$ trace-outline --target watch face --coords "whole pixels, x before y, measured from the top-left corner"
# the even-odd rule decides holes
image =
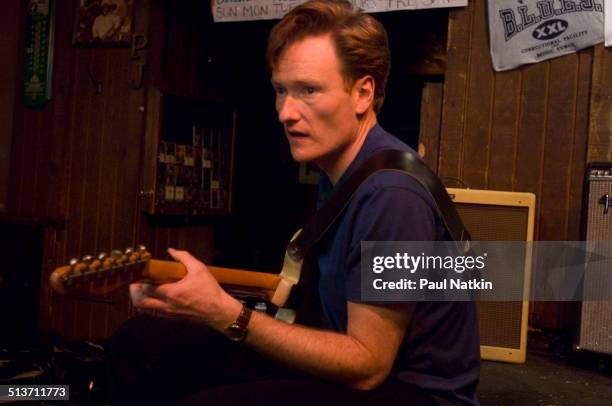
[[[239,324],[234,323],[228,327],[226,331],[227,333],[228,338],[233,341],[243,341],[246,336],[246,329],[245,329],[238,325]]]

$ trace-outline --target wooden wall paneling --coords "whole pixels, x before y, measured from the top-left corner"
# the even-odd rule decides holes
[[[114,113],[106,119],[116,123],[111,134],[113,147],[111,153],[113,164],[106,180],[112,187],[111,195],[105,197],[111,200],[110,220],[109,225],[110,247],[122,249],[129,247],[136,248],[141,243],[138,239],[141,213],[139,207],[140,176],[142,165],[142,144],[144,135],[146,106],[145,101],[145,90],[150,78],[145,69],[142,86],[134,87],[132,81],[138,62],[149,62],[149,48],[138,52],[139,60],[131,61],[127,50],[117,50],[116,59],[124,63],[117,64],[113,74],[115,82],[113,98],[124,102],[115,106]],[[104,319],[103,328],[100,329],[104,336],[109,336],[129,316],[131,309],[128,288],[117,291],[110,295],[110,305],[99,316]],[[135,3],[135,33],[148,33],[153,4],[150,0]]]
[[[52,297],[51,290],[47,282],[52,272],[55,268],[56,262],[55,264],[57,230],[52,227],[46,227],[43,238],[44,243],[43,254],[43,262],[41,272],[40,300],[39,305],[39,327],[44,330],[49,331],[52,327],[52,320],[53,316],[51,303]]]
[[[150,15],[149,19],[150,23],[147,31],[148,45],[146,49],[147,63],[145,74],[148,84],[160,88],[162,85],[162,58],[164,50],[164,41],[166,28],[165,24],[164,7],[164,2],[160,0],[152,0],[150,4]]]
[[[65,129],[67,101],[71,93],[65,88],[66,76],[70,70],[70,64],[63,59],[69,57],[63,42],[66,37],[71,37],[71,33],[64,22],[72,16],[74,7],[70,6],[68,11],[65,3],[57,4],[58,10],[56,17],[56,39],[54,51],[52,99],[43,109],[31,110],[24,107],[22,98],[23,68],[23,44],[20,43],[16,62],[15,110],[14,121],[13,145],[10,184],[10,195],[7,202],[9,212],[20,215],[56,218],[60,216],[61,207],[60,196],[62,181],[62,162],[65,144],[61,132]],[[22,28],[25,13],[19,13],[18,19]]]
[[[590,105],[590,117],[587,158],[588,162],[608,162],[612,161],[612,78],[612,55],[609,48],[604,48],[603,44],[598,44],[594,49]]]
[[[7,199],[9,178],[11,146],[13,135],[13,121],[15,101],[15,93],[18,87],[17,74],[17,64],[19,45],[22,29],[21,19],[16,17],[22,15],[23,2],[16,0],[4,0],[3,5],[3,11],[0,15],[0,60],[5,61],[0,67],[0,123],[3,123],[0,127],[0,211],[4,211],[7,206]]]
[[[495,75],[495,97],[493,109],[493,124],[491,130],[491,143],[488,160],[489,174],[487,189],[512,191],[514,172],[516,161],[516,146],[519,116],[519,109],[521,82],[521,74],[518,69],[506,72],[500,72]]]
[[[92,193],[95,186],[96,202],[97,209],[92,213],[96,231],[93,252],[94,256],[104,251],[108,254],[110,250],[120,248],[114,244],[115,237],[113,233],[117,230],[116,221],[116,200],[124,198],[117,190],[117,181],[121,175],[118,169],[118,160],[120,153],[120,149],[125,141],[125,124],[127,117],[125,103],[128,91],[129,70],[126,64],[117,63],[117,61],[126,60],[127,54],[125,50],[109,49],[106,53],[106,74],[109,82],[105,84],[105,98],[107,102],[102,113],[104,121],[97,152],[100,157],[97,169],[96,184],[92,186]],[[87,337],[104,337],[108,335],[110,313],[115,311],[113,307],[115,299],[113,294],[99,302],[94,299],[89,305],[91,309]]]
[[[14,134],[10,174],[11,192],[9,205],[11,213],[25,216],[66,217],[66,229],[59,232],[54,243],[58,249],[45,249],[53,258],[45,258],[46,264],[63,264],[71,257],[136,244],[138,210],[137,205],[138,178],[140,170],[140,148],[143,125],[143,90],[131,90],[130,85],[131,63],[128,58],[130,50],[123,48],[80,48],[71,46],[75,5],[69,2],[58,2],[57,6],[53,98],[49,105],[34,112],[23,107],[20,87],[15,93]],[[123,293],[117,301],[113,296],[100,301],[79,300],[47,294],[43,291],[42,300],[48,302],[49,320],[40,320],[69,338],[107,335],[112,324],[127,316],[127,293]],[[136,32],[147,32],[149,1],[137,3]],[[23,80],[23,58],[17,58],[16,73],[18,84]],[[102,92],[98,95],[89,73],[102,84]],[[44,284],[48,275],[42,275]]]
[[[201,42],[201,38],[200,29],[197,23],[192,24],[190,34],[192,41],[191,46],[189,50],[190,51],[188,67],[189,69],[188,74],[191,79],[191,85],[198,97],[203,97],[205,92],[205,84],[203,80],[204,76],[199,70],[202,69],[200,61],[202,57],[198,56],[203,50],[203,45]]]
[[[64,218],[66,214],[67,190],[67,172],[66,163],[69,158],[68,153],[70,146],[72,104],[74,103],[74,86],[73,81],[76,69],[75,58],[75,53],[71,45],[73,33],[73,26],[72,22],[77,8],[68,2],[56,2],[57,11],[56,16],[55,41],[53,75],[53,98],[50,106],[52,122],[49,126],[49,143],[45,155],[49,160],[48,166],[45,170],[45,182],[48,198],[44,207],[36,208],[51,217]],[[58,233],[57,239],[59,245],[66,233]],[[56,250],[56,255],[60,254]]]
[[[433,171],[437,171],[440,139],[440,128],[442,111],[443,91],[443,84],[434,82],[426,82],[423,87],[421,104],[419,133],[419,142],[423,144],[425,148],[425,152],[424,161]]]
[[[74,312],[74,307],[68,307],[67,299],[65,297],[58,295],[53,295],[51,299],[52,303],[51,308],[51,330],[57,332],[63,336],[65,335],[65,332],[60,329],[64,324],[66,319],[71,319],[71,314],[65,314],[68,312]]]
[[[45,119],[45,110],[28,110],[23,107],[22,89],[18,89],[16,99],[15,130],[13,141],[12,152],[10,184],[8,203],[9,212],[25,216],[32,216],[37,215],[34,211],[36,196],[36,170],[39,163],[36,159],[41,157],[36,153],[39,148],[40,132],[44,125],[41,121]],[[18,77],[18,83],[23,83],[23,65],[20,64],[20,73]],[[17,176],[13,177],[16,172]]]
[[[78,250],[74,248],[75,241],[73,237],[78,225],[69,215],[71,207],[75,207],[75,187],[69,183],[73,172],[72,164],[75,151],[73,144],[76,138],[75,130],[75,124],[83,119],[83,115],[77,115],[75,96],[79,88],[79,82],[75,80],[79,68],[76,57],[76,53],[71,46],[72,34],[72,24],[75,7],[59,2],[57,6],[54,69],[55,73],[54,88],[58,94],[54,96],[52,103],[57,104],[62,103],[60,116],[64,119],[54,121],[53,132],[56,144],[62,145],[57,161],[60,173],[60,180],[56,190],[57,211],[60,216],[70,220],[66,222],[68,227],[57,234],[55,260],[56,266],[65,263],[70,255],[76,255]],[[74,302],[56,295],[51,295],[49,304],[51,313],[51,328],[60,332],[65,324],[73,325],[65,321],[73,319],[75,308]]]
[[[571,159],[569,173],[566,179],[568,193],[565,214],[565,227],[564,234],[566,240],[580,240],[580,229],[583,183],[586,164],[586,156],[588,137],[590,86],[592,75],[592,49],[587,49],[578,53],[576,89],[575,96],[576,100],[574,114],[573,143],[567,147],[571,150]],[[570,328],[578,322],[580,315],[580,307],[578,303],[572,302],[560,302],[558,306],[558,323],[552,327],[559,328]]]
[[[26,136],[23,127],[24,118],[24,113],[22,105],[22,98],[20,92],[16,90],[15,95],[15,110],[13,118],[13,130],[11,146],[11,158],[9,164],[9,171],[6,204],[7,212],[20,215],[22,214],[21,204],[23,197],[22,189],[23,183],[24,158],[23,153],[26,147]],[[18,59],[17,72],[16,77],[17,83],[22,83],[23,79],[23,72],[22,74],[23,63]]]
[[[41,173],[44,157],[43,153],[47,132],[47,126],[52,119],[47,110],[40,110],[29,113],[31,120],[27,126],[28,135],[30,142],[24,151],[25,175],[25,184],[23,188],[23,194],[29,198],[22,200],[22,207],[27,215],[36,215],[36,208],[44,205],[44,195],[46,194],[44,190],[44,181],[45,176]],[[43,193],[36,193],[39,191]]]
[[[171,5],[166,2],[165,15],[166,21],[165,23],[164,42],[162,58],[162,75],[164,88],[176,90],[180,89],[179,79],[179,70],[181,61],[180,57],[182,50],[182,45],[180,33],[181,29],[174,15],[170,13]]]
[[[185,235],[186,240],[185,240],[184,245],[195,257],[207,264],[212,264],[214,253],[214,233],[212,228],[194,225],[187,228]]]
[[[139,213],[138,236],[138,243],[145,245],[148,251],[152,254],[153,258],[160,258],[156,255],[157,251],[157,238],[158,236],[154,229],[151,225],[146,215]]]
[[[545,146],[543,161],[543,171],[540,186],[540,204],[539,211],[540,223],[538,240],[566,240],[567,220],[567,213],[569,205],[569,180],[571,176],[574,140],[577,83],[578,77],[578,56],[574,54],[549,61],[550,67],[550,83],[547,101],[546,129]],[[541,327],[548,328],[560,328],[567,327],[568,320],[563,318],[564,303],[546,302],[544,303],[534,303],[534,323]]]
[[[188,36],[186,33],[187,28],[183,23],[178,15],[169,13],[172,19],[171,26],[171,32],[170,36],[173,42],[169,42],[167,47],[164,48],[168,51],[167,57],[173,62],[169,71],[169,76],[172,80],[171,85],[172,89],[177,89],[180,94],[190,94],[185,92],[185,87],[186,79],[183,74],[185,70],[185,56],[188,45]]]
[[[195,41],[195,32],[194,27],[191,26],[190,21],[184,21],[182,33],[181,41],[183,45],[181,59],[183,62],[178,64],[180,67],[181,89],[193,89],[195,81],[194,70],[196,60],[193,59],[196,48]]]
[[[563,202],[563,210],[558,210],[556,217],[548,214],[549,218],[560,217],[558,223],[565,224],[564,228],[555,229],[555,236],[567,240],[575,240],[580,239],[580,213],[582,202],[583,177],[586,165],[586,156],[588,129],[589,95],[592,64],[592,50],[588,49],[572,56],[576,63],[575,68],[575,82],[568,80],[568,91],[575,84],[573,107],[571,101],[566,105],[567,111],[561,111],[560,114],[567,115],[573,120],[573,127],[568,128],[566,138],[568,142],[565,148],[569,160],[566,174],[560,176],[565,183],[566,193],[564,197],[558,195],[559,203]],[[549,303],[540,303],[538,307],[539,325],[551,328],[570,328],[574,326],[579,317],[579,308],[575,303],[567,302]],[[575,111],[571,111],[572,106]],[[574,79],[570,77],[566,79]]]
[[[79,238],[80,242],[79,253],[94,255],[99,250],[98,243],[100,228],[100,216],[99,211],[102,206],[100,190],[103,181],[101,170],[105,157],[103,157],[107,133],[107,109],[112,102],[110,96],[115,79],[109,70],[110,66],[111,56],[109,49],[94,49],[90,54],[87,68],[96,80],[102,83],[102,92],[98,94],[92,85],[84,96],[90,99],[90,108],[84,113],[88,115],[86,127],[82,129],[87,133],[86,149],[82,151],[84,163],[84,170],[78,173],[76,181],[80,183],[81,193],[81,214],[80,219],[81,225]],[[79,80],[86,80],[85,76]]]
[[[25,172],[33,162],[29,159],[26,159],[27,147],[32,144],[32,133],[26,129],[26,125],[33,123],[29,116],[27,120],[26,117],[30,112],[23,107],[23,93],[22,86],[24,79],[24,60],[23,56],[25,40],[23,34],[23,30],[25,26],[25,7],[22,5],[13,11],[18,13],[10,16],[7,9],[5,15],[9,18],[15,19],[18,23],[18,28],[20,32],[18,37],[17,52],[15,56],[15,74],[14,78],[15,82],[14,97],[13,129],[11,145],[11,158],[9,164],[8,189],[6,205],[8,213],[19,215],[26,215],[26,208],[23,206],[25,202],[29,202],[29,196],[24,195],[24,184]]]
[[[96,245],[97,233],[98,188],[99,180],[100,144],[103,140],[104,134],[104,116],[111,77],[107,73],[108,65],[108,50],[98,49],[85,50],[80,61],[82,66],[76,79],[90,85],[83,88],[83,93],[78,95],[79,99],[86,100],[88,106],[85,110],[75,113],[85,115],[84,121],[80,127],[74,128],[77,138],[84,137],[84,144],[78,146],[76,153],[80,157],[73,157],[76,170],[72,179],[75,193],[73,203],[71,207],[70,216],[76,223],[68,237],[76,242],[75,256],[95,255],[97,249]],[[92,316],[92,306],[89,301],[74,299],[73,305],[75,309],[72,324],[63,326],[71,338],[86,337],[89,332],[89,322]],[[98,94],[96,88],[89,78],[90,74],[102,87],[102,93]]]
[[[548,95],[548,106],[546,120],[546,130],[545,149],[543,166],[544,170],[540,188],[540,227],[538,236],[540,240],[565,240],[566,220],[569,193],[567,181],[570,177],[571,165],[573,153],[575,121],[577,80],[578,72],[578,57],[575,53],[548,61],[550,65],[550,83]]]
[[[119,158],[127,135],[125,131],[127,118],[127,110],[124,103],[119,103],[114,101],[125,101],[128,94],[126,81],[128,78],[126,74],[127,69],[122,65],[115,66],[117,60],[126,58],[125,54],[114,52],[108,55],[107,61],[115,61],[108,69],[109,82],[105,86],[105,98],[109,100],[104,113],[104,124],[97,152],[100,156],[99,164],[96,169],[97,175],[97,183],[91,191],[96,193],[97,210],[93,213],[95,222],[97,226],[96,241],[94,253],[106,252],[108,254],[111,249],[126,248],[116,244],[116,230],[117,200],[126,198],[120,194],[117,185],[123,175],[120,169]]]
[[[463,133],[461,164],[461,178],[472,188],[485,188],[489,171],[489,155],[491,139],[492,110],[494,93],[493,88],[495,83],[488,45],[487,14],[484,2],[474,2],[473,7],[473,19],[471,30],[470,46],[465,51],[469,56],[469,63],[467,67],[467,91],[465,103],[465,126]]]
[[[123,128],[117,133],[122,134],[122,138],[117,155],[116,170],[116,198],[114,202],[113,230],[113,245],[122,249],[129,247],[137,247],[140,243],[137,238],[139,234],[138,229],[141,214],[138,201],[139,183],[139,176],[141,169],[141,151],[142,135],[144,131],[144,89],[134,90],[125,84],[123,88],[127,102],[125,107],[126,113]],[[108,335],[123,321],[127,318],[130,310],[128,291],[124,289],[114,295],[112,315],[109,324]],[[126,64],[123,76],[128,84],[129,68]]]
[[[198,244],[197,248],[194,250],[200,259],[206,262],[212,264],[214,259],[215,253],[215,240],[214,229],[207,227],[209,228],[202,228],[198,229],[199,233],[195,240]]]
[[[199,30],[208,22],[200,20],[205,11],[199,9],[198,3],[192,3],[188,6],[178,3],[166,3],[164,19],[165,30],[161,64],[162,68],[162,89],[182,95],[196,97],[203,97],[202,81],[198,71]]]
[[[440,155],[438,163],[438,175],[443,176],[461,176],[461,160],[463,145],[462,141],[464,132],[466,102],[469,66],[469,51],[471,39],[474,2],[469,2],[467,7],[454,9],[449,12],[449,19],[447,49],[447,67],[445,76],[444,95],[441,129],[440,150]]]
[[[569,203],[567,211],[568,218],[566,222],[567,225],[565,233],[567,240],[581,240],[580,229],[584,174],[585,174],[587,160],[588,138],[590,110],[590,95],[592,78],[593,60],[593,49],[589,48],[578,53],[578,74],[576,94],[575,126],[574,131],[573,153],[569,180]]]
[[[440,175],[462,176],[480,187],[483,181],[486,188],[534,192],[538,199],[538,213],[536,225],[536,238],[541,240],[575,239],[579,228],[579,212],[585,157],[612,160],[612,121],[609,113],[612,109],[612,82],[609,78],[612,67],[609,51],[597,46],[593,57],[590,50],[544,62],[518,68],[508,72],[486,72],[484,63],[490,66],[486,36],[485,2],[470,2],[470,6],[450,12],[447,69],[445,80],[438,166]],[[539,308],[534,308],[535,317],[541,326],[559,328],[568,325],[563,305],[547,303]],[[485,163],[476,158],[489,148],[489,160]],[[488,107],[491,114],[488,127],[484,125],[489,117],[485,113]],[[589,136],[587,145],[587,125]]]
[[[193,94],[193,89],[189,86],[190,82],[190,78],[186,76],[188,69],[187,65],[189,62],[188,57],[190,53],[191,39],[189,33],[189,26],[183,15],[179,15],[176,20],[175,29],[177,43],[168,48],[169,50],[176,49],[174,69],[173,71],[174,77],[174,83],[180,94],[184,94],[189,95]]]
[[[143,234],[153,242],[159,257],[166,258],[165,248],[172,245],[182,245],[204,261],[212,260],[214,250],[213,227],[196,225],[155,226],[148,224],[139,207],[138,195],[142,162],[141,152],[144,129],[144,89],[131,89],[130,82],[134,67],[128,59],[129,50],[124,48],[91,48],[73,47],[71,43],[75,6],[68,2],[58,2],[54,71],[54,97],[52,102],[42,110],[30,111],[22,107],[21,91],[15,92],[14,132],[11,162],[11,198],[6,200],[14,214],[37,216],[66,216],[66,228],[58,232],[53,247],[45,250],[54,266],[65,263],[72,257],[136,245]],[[128,316],[130,309],[127,289],[101,299],[87,300],[42,293],[43,301],[48,302],[48,318],[40,321],[70,339],[107,336]],[[170,73],[179,93],[193,94],[197,93],[199,76],[196,68],[198,34],[196,26],[181,27],[176,25],[173,29],[162,31],[177,40],[169,44],[187,44],[172,51],[182,65],[176,67],[177,59],[168,58],[166,68],[177,69],[164,71],[158,48],[141,51],[152,65],[145,72],[147,82]],[[159,18],[161,1],[137,2],[136,32],[147,32],[149,18]],[[22,61],[20,58],[16,68],[18,84],[22,82]],[[102,84],[102,92],[98,94],[89,74]],[[160,31],[152,31],[154,43]]]
[[[528,192],[536,194],[536,209],[540,206],[539,186],[542,179],[544,148],[544,143],[546,132],[546,123],[547,99],[549,83],[549,66],[546,62],[526,66],[521,68],[522,80],[519,109],[520,115],[518,126],[517,141],[516,163],[512,191]],[[539,223],[536,218],[535,236],[537,236]]]
[[[514,190],[529,192],[536,194],[536,210],[539,210],[541,200],[540,191],[540,185],[543,179],[544,169],[544,159],[546,132],[546,120],[548,105],[547,101],[548,95],[550,71],[550,63],[539,63],[526,66],[522,68],[523,83],[522,83],[520,108],[521,114],[519,125],[516,172],[515,177]],[[539,302],[532,302],[530,308],[530,323],[540,327],[544,326],[545,320],[558,319],[557,305],[553,303]],[[539,233],[539,221],[536,221],[535,235],[537,240]],[[541,218],[538,214],[537,219]]]
[[[75,54],[75,68],[73,80],[73,101],[71,107],[71,122],[69,128],[69,143],[66,166],[66,193],[67,197],[65,211],[67,219],[67,226],[64,232],[62,255],[58,262],[65,263],[69,258],[78,257],[84,254],[81,242],[83,217],[84,219],[83,204],[86,192],[84,179],[87,168],[87,159],[86,154],[90,140],[89,123],[93,101],[90,96],[95,90],[89,78],[88,73],[93,50],[80,48],[72,50]],[[55,296],[54,316],[54,327],[70,338],[74,336],[77,313],[77,302],[70,298]]]

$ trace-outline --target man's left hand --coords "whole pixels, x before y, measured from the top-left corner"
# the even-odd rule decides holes
[[[188,316],[197,318],[214,328],[220,331],[224,329],[236,319],[242,306],[239,302],[224,291],[205,265],[186,251],[179,251],[171,248],[167,251],[176,260],[184,264],[187,269],[187,273],[185,277],[177,282],[155,285],[144,283],[130,284],[130,293],[132,301],[135,307],[160,311],[169,314]]]

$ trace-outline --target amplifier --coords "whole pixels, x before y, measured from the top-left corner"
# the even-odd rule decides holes
[[[588,241],[612,240],[612,211],[608,209],[612,203],[612,163],[591,163],[586,171],[582,215],[582,238]],[[612,301],[582,301],[577,348],[608,354],[612,354]],[[583,297],[606,297],[600,290],[610,288],[598,278],[598,275],[604,275],[611,270],[602,268],[601,262],[594,261],[586,266],[583,283]],[[606,280],[610,278],[602,278]]]
[[[532,241],[534,232],[535,206],[535,194],[525,193],[485,190],[446,188],[455,205],[464,224],[474,241]],[[525,362],[526,356],[529,301],[493,302],[477,302],[480,329],[481,359],[519,363]],[[523,274],[523,288],[528,294],[531,272],[531,255],[527,252]]]

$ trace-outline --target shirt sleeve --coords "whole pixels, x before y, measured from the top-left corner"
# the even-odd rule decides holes
[[[355,302],[361,302],[361,241],[428,241],[437,239],[439,223],[432,204],[423,192],[395,186],[375,189],[360,200],[356,214],[348,257],[346,263],[346,284],[347,300]]]

